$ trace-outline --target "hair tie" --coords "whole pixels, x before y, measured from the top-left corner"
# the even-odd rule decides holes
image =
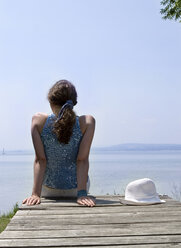
[[[74,107],[73,102],[72,100],[67,100],[65,104],[62,106],[60,110],[56,121],[59,121],[61,119],[66,108],[69,107],[72,109],[73,109],[73,105]]]

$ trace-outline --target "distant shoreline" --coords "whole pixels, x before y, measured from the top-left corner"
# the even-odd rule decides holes
[[[99,147],[93,148],[93,150],[100,151],[181,151],[181,144],[149,144],[131,143],[127,143],[126,144],[112,145],[114,146],[104,147],[97,148]]]
[[[131,143],[124,143],[126,144],[121,144],[117,145],[102,147],[92,147],[91,150],[93,152],[115,152],[124,151],[128,152],[135,151],[175,151],[181,151],[181,144],[149,144]],[[3,152],[0,152],[0,156],[11,155],[33,155],[35,151],[31,150],[6,150],[3,154]]]

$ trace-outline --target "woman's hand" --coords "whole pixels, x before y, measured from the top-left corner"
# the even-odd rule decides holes
[[[82,196],[77,199],[77,203],[80,205],[85,205],[91,207],[95,206],[96,204],[95,200],[92,198],[88,196]]]
[[[31,195],[30,197],[26,198],[21,202],[24,204],[31,205],[40,204],[41,202],[40,197],[36,195]]]

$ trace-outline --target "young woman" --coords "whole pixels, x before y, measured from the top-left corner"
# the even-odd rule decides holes
[[[95,125],[95,119],[89,115],[85,115],[78,117],[73,110],[73,106],[77,104],[77,95],[76,90],[73,84],[66,80],[60,80],[51,87],[48,94],[48,98],[53,114],[48,115],[44,113],[38,113],[33,116],[31,132],[35,151],[34,172],[34,184],[31,196],[23,200],[23,203],[29,205],[40,204],[40,197],[76,196],[78,204],[93,207],[95,204],[95,200],[87,195],[90,183],[88,174],[89,166],[89,153],[94,133]]]

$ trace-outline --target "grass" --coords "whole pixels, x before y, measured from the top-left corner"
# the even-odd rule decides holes
[[[13,208],[12,210],[5,214],[0,215],[0,233],[4,230],[10,221],[13,216],[14,216],[18,209],[18,203],[16,203]]]

